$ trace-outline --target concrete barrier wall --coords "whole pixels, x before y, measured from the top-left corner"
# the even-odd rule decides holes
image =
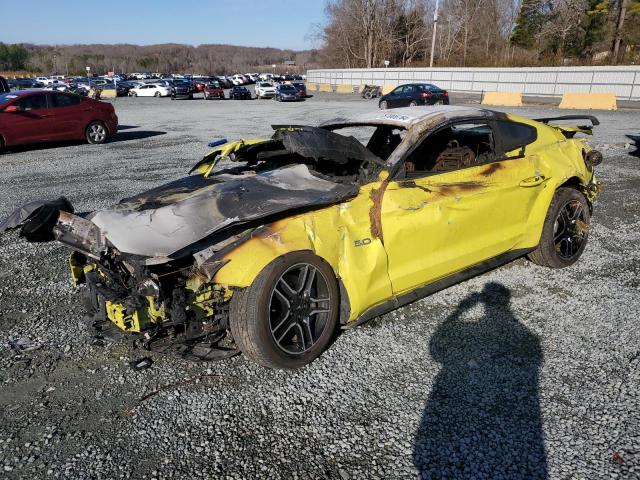
[[[388,86],[414,82],[424,82],[436,84],[442,88],[452,91],[483,93],[487,91],[506,92],[519,92],[524,95],[561,97],[565,92],[578,93],[614,93],[619,100],[640,100],[640,66],[611,66],[607,67],[554,67],[500,68],[396,68],[356,69],[326,69],[308,70],[307,81],[322,84],[338,85],[349,84],[357,88],[364,84]]]

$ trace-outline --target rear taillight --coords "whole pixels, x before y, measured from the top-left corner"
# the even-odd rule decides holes
[[[447,91],[443,91],[443,96],[448,97],[448,92]]]

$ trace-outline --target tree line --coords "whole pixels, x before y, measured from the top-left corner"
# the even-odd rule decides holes
[[[437,0],[328,0],[326,7],[327,22],[317,33],[324,45],[321,51],[321,61],[328,66],[355,67],[381,67],[385,59],[393,66],[429,66],[434,28],[437,24],[433,52],[434,64],[441,66],[528,66],[632,63],[640,61],[640,0],[440,0],[436,24],[434,20]]]
[[[0,71],[5,70],[17,71],[22,70],[46,73],[76,75],[84,74],[88,65],[94,73],[102,74],[111,71],[131,73],[138,72],[224,74],[251,71],[260,66],[270,70],[274,63],[278,72],[285,70],[294,71],[306,69],[309,65],[316,65],[318,53],[314,50],[304,51],[284,50],[275,48],[243,47],[228,45],[203,45],[195,46],[180,44],[165,44],[144,46],[125,44],[110,45],[106,44],[53,46],[27,44],[13,45],[0,43]],[[283,66],[285,60],[295,60],[296,66]]]

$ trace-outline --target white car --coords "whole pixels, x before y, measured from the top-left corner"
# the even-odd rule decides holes
[[[231,76],[231,80],[233,84],[238,86],[243,85],[245,84],[245,80],[243,76],[238,74]]]
[[[170,88],[161,85],[153,84],[145,84],[133,88],[129,91],[129,95],[135,97],[139,96],[142,97],[165,97],[170,96]]]
[[[268,98],[273,98],[276,93],[276,87],[272,83],[266,82],[257,82],[255,89],[257,99]]]

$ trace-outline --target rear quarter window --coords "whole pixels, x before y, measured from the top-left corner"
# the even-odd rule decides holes
[[[537,138],[537,130],[532,126],[516,122],[508,121],[496,121],[496,127],[501,139],[504,152],[509,152],[523,147],[534,142]]]

